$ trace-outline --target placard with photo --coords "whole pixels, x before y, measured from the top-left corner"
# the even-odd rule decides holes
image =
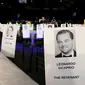
[[[14,58],[15,54],[16,38],[17,34],[17,26],[12,24],[8,24],[7,26],[7,24],[3,26],[3,33],[2,42],[1,51],[5,56]]]
[[[85,83],[85,74],[84,76],[85,70],[85,66],[84,68],[85,60],[85,39],[83,38],[85,35],[85,28],[83,27],[66,27],[60,28],[60,27],[56,29],[44,29],[44,47],[45,63],[45,73],[46,85],[84,85]]]

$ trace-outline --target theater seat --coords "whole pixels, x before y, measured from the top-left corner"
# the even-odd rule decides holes
[[[36,55],[36,71],[38,71],[40,69],[44,69],[44,56],[42,52],[40,51],[44,49],[42,49],[43,43],[44,43],[43,38],[38,39],[40,38],[36,39],[34,39],[34,40],[36,47],[36,52],[37,50]]]
[[[23,54],[22,61],[23,59],[24,70],[26,73],[31,72],[31,67],[32,59],[33,49],[31,45],[31,38],[27,38],[29,39],[23,39]]]
[[[34,40],[35,44],[37,47],[41,47],[43,44],[43,38],[35,38]]]

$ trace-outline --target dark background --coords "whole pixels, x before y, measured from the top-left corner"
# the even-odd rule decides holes
[[[85,17],[85,11],[84,13],[85,5],[85,0],[27,0],[27,3],[19,3],[19,0],[0,0],[0,20],[2,21],[6,20],[4,21],[9,20],[34,20],[37,15],[40,19],[42,15],[43,16],[50,16],[52,18],[54,16],[55,16],[57,20],[65,20],[63,21],[70,20],[75,20],[80,22],[78,23],[81,23]]]

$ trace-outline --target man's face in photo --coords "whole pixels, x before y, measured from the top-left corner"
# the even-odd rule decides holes
[[[62,33],[64,34],[59,34],[57,38],[59,47],[61,52],[65,53],[63,54],[68,54],[73,48],[73,40],[71,38],[69,33]]]

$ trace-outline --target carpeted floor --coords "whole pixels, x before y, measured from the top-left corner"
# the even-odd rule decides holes
[[[42,46],[42,47],[37,49],[37,47],[35,46],[28,46],[30,47],[26,46],[25,47],[22,43],[18,43],[16,44],[15,59],[14,60],[10,58],[9,59],[13,62],[22,70],[32,78],[38,83],[41,85],[45,85],[45,76],[44,61],[44,46]],[[1,50],[1,46],[0,44],[0,48]],[[38,50],[38,54],[37,52]]]

